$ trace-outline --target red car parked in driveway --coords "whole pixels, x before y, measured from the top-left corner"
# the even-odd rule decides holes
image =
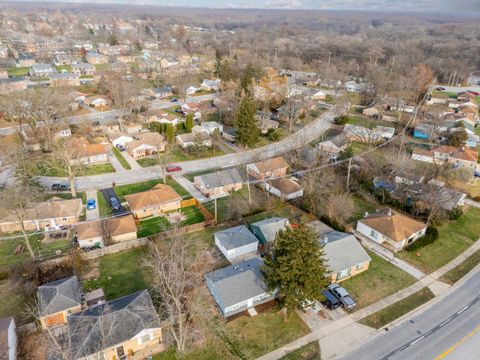
[[[182,171],[182,168],[180,166],[176,165],[169,165],[166,167],[166,171],[170,173],[173,172]]]

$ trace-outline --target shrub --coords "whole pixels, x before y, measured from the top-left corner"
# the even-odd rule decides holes
[[[274,142],[279,140],[280,136],[279,132],[275,131],[270,133],[269,132],[268,137],[270,141],[274,141]]]
[[[438,239],[439,235],[438,229],[432,226],[429,226],[426,231],[426,234],[422,237],[406,247],[405,249],[410,252],[415,251],[429,244],[433,243]]]
[[[335,117],[334,120],[335,124],[340,125],[345,125],[348,121],[349,120],[348,116],[344,115],[340,115],[342,116]]]
[[[457,207],[456,207],[448,212],[448,216],[450,220],[456,220],[460,218],[463,214],[463,212],[461,208]]]

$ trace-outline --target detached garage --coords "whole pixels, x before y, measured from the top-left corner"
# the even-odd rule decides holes
[[[248,229],[245,225],[242,225],[217,232],[214,235],[216,245],[227,259],[230,261],[244,256],[250,253],[256,253],[258,246],[258,239]]]

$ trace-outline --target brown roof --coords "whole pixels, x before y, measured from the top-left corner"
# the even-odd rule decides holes
[[[137,231],[137,228],[134,219],[132,215],[126,215],[128,216],[116,217],[110,218],[106,220],[106,224],[107,228],[103,228],[101,220],[85,222],[81,223],[77,225],[77,236],[79,240],[87,239],[102,236],[104,235],[104,230],[108,232],[110,236],[113,236],[131,233]]]
[[[65,146],[70,146],[77,149],[78,153],[78,157],[89,156],[93,156],[102,154],[106,154],[107,152],[104,145],[100,144],[91,144],[86,140],[82,138],[71,138],[65,142]]]
[[[147,144],[155,146],[160,144],[164,141],[164,137],[160,134],[156,132],[142,132],[144,133],[139,133],[134,135],[134,139],[140,141]]]
[[[291,194],[296,192],[302,190],[302,188],[299,184],[294,181],[290,179],[282,178],[281,178],[273,180],[269,183],[275,188],[281,191],[282,194]]]
[[[277,157],[270,159],[266,160],[255,163],[255,165],[260,173],[264,173],[273,171],[287,167],[288,169],[289,165],[283,157]]]
[[[155,206],[181,200],[181,196],[171,187],[167,185],[161,184],[157,184],[153,189],[148,191],[127,195],[126,194],[125,199],[129,205],[130,209],[133,211],[142,209],[146,207]]]
[[[415,233],[425,228],[427,225],[393,210],[389,209],[384,209],[380,212],[370,214],[358,221],[364,224],[380,233],[397,242],[403,241],[403,240],[408,238]]]
[[[464,148],[462,149],[458,149],[453,153],[451,157],[455,159],[459,159],[467,161],[475,162],[475,164],[478,160],[478,152],[475,148],[475,150],[468,148]]]

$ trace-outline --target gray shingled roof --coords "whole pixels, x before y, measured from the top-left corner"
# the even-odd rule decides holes
[[[258,222],[252,223],[251,226],[257,226],[261,231],[266,240],[270,242],[273,242],[275,238],[278,231],[283,230],[289,225],[288,219],[279,217],[273,217]]]
[[[336,231],[332,231],[322,236],[328,240],[324,247],[325,256],[328,260],[328,264],[329,270],[333,273],[337,273],[360,263],[371,260],[368,254],[353,235]]]
[[[38,287],[37,293],[39,305],[40,315],[46,315],[51,314],[71,308],[81,304],[81,301],[78,280],[76,276],[70,276],[72,277],[65,278],[44,284]]]
[[[223,170],[218,172],[214,172],[198,176],[199,177],[195,176],[194,181],[196,177],[208,188],[212,188],[221,187],[234,184],[241,183],[244,181],[236,168],[231,169]]]
[[[211,281],[215,290],[217,296],[225,308],[251,298],[267,292],[268,288],[264,281],[262,273],[260,269],[264,262],[258,258],[253,258],[238,264],[226,267],[210,273],[206,274],[206,278]]]
[[[151,299],[147,290],[143,290],[86,310],[72,315],[68,317],[68,328],[70,344],[73,359],[83,358],[130,339],[145,329],[160,328],[160,322]]]
[[[236,248],[250,244],[258,241],[254,234],[250,232],[248,228],[244,225],[229,228],[215,233],[215,237],[221,242],[224,247],[228,250]]]

